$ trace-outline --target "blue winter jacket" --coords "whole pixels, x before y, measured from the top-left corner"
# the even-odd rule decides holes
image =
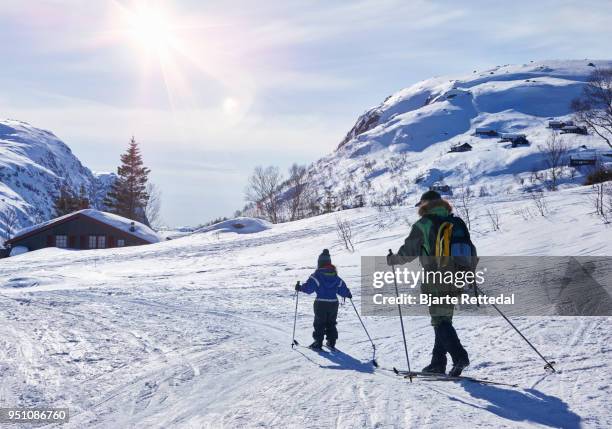
[[[339,277],[335,268],[331,265],[327,265],[315,271],[303,285],[302,283],[300,290],[305,293],[310,294],[316,291],[316,301],[338,302],[337,295],[344,297],[348,297],[350,292],[344,281]]]

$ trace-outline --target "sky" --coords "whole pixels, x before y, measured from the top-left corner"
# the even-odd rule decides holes
[[[201,224],[219,216],[230,216],[245,204],[244,191],[250,173],[258,165],[276,165],[285,170],[293,163],[308,164],[333,151],[361,113],[403,88],[433,76],[463,74],[497,65],[549,59],[611,59],[612,1],[575,1],[553,0],[498,2],[485,1],[367,0],[358,1],[276,0],[257,1],[229,0],[125,1],[113,0],[0,0],[0,117],[18,119],[53,132],[67,144],[85,165],[95,171],[114,171],[133,134],[140,144],[145,163],[152,169],[150,178],[162,192],[162,221],[172,226]]]

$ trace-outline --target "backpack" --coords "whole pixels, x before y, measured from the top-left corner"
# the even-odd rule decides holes
[[[476,247],[471,240],[468,229],[462,219],[451,214],[447,217],[431,216],[430,219],[433,224],[432,230],[434,233],[435,240],[431,249],[434,250],[433,254],[439,269],[459,271],[470,271],[475,269],[478,262]]]

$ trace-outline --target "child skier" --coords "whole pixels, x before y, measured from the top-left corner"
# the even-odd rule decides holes
[[[314,330],[313,335],[314,341],[309,347],[313,349],[321,349],[324,337],[325,335],[327,339],[326,344],[329,348],[334,348],[338,337],[336,322],[339,304],[337,295],[351,299],[352,295],[345,283],[338,275],[336,268],[331,262],[331,257],[328,249],[324,249],[318,258],[317,264],[318,268],[303,285],[297,284],[294,290],[310,294],[316,291],[316,298],[314,302]]]

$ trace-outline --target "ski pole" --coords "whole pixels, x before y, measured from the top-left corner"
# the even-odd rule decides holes
[[[297,345],[299,345],[298,341],[295,338],[295,333],[297,317],[297,313],[299,297],[299,293],[296,289],[295,294],[295,300],[296,302],[295,307],[294,320],[293,329],[292,342],[291,344],[292,348]],[[295,286],[300,285],[300,281],[299,280]]]
[[[404,327],[403,323],[403,319],[402,315],[401,306],[399,302],[399,294],[397,282],[395,269],[395,265],[391,264],[393,272],[394,283],[395,287],[396,297],[398,300],[398,308],[402,333],[405,352],[407,363],[409,375],[410,382],[412,382],[412,378],[408,352]],[[389,256],[393,256],[393,253],[391,249],[389,249]]]
[[[544,370],[550,368],[553,372],[557,372],[553,366],[554,360],[553,362],[549,362],[537,349],[521,332],[511,321],[496,305],[492,303],[493,308],[506,320],[509,324],[538,355],[546,364]],[[476,292],[478,292],[478,288],[475,283],[474,285]]]
[[[376,347],[368,331],[367,330],[365,325],[357,310],[355,305],[353,302],[352,298],[349,298],[350,301],[361,324],[372,346],[373,350],[373,355],[372,364],[376,367],[378,367],[378,364],[376,360]]]

